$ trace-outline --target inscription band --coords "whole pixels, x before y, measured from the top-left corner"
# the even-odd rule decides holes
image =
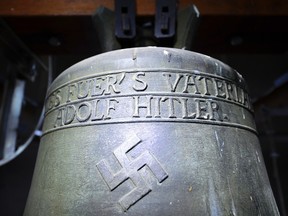
[[[153,96],[161,96],[178,97],[197,98],[199,98],[199,95],[193,95],[186,93],[167,93],[143,92],[138,92],[136,95],[135,93],[127,94],[112,95],[97,97],[92,98],[95,99],[93,100],[98,99],[121,98],[125,97],[142,96],[150,95]],[[218,97],[215,96],[201,95],[201,98],[208,99],[225,102],[228,103],[241,107],[245,109],[251,113],[253,113],[253,111],[247,108],[247,107],[240,103],[230,100],[228,100]],[[86,99],[78,99],[77,101],[73,101],[63,104],[60,105],[51,109],[45,113],[45,117],[46,116],[50,113],[62,107],[64,107],[68,105],[76,104],[80,102],[90,101],[93,99],[89,98],[84,98]]]
[[[154,122],[167,123],[171,122],[178,123],[191,123],[204,124],[208,124],[222,126],[233,127],[241,129],[247,130],[256,134],[257,134],[257,130],[253,128],[248,126],[235,123],[223,122],[209,122],[201,120],[191,119],[192,120],[176,119],[129,119],[121,120],[123,119],[118,119],[116,120],[110,120],[99,122],[98,122],[76,123],[72,125],[68,125],[57,128],[50,129],[45,131],[42,136],[44,136],[52,132],[59,130],[72,128],[77,127],[91,126],[95,125],[112,124],[134,123],[145,123]]]
[[[122,70],[116,71],[118,70],[112,71],[98,72],[97,75],[93,75],[85,76],[71,80],[60,85],[47,95],[47,97],[51,96],[53,93],[62,88],[74,83],[88,79],[95,78],[108,75],[115,75],[125,73],[135,73],[139,72],[150,73],[160,73],[162,72],[181,73],[183,74],[188,73],[192,75],[200,75],[223,80],[229,81],[234,83],[235,81],[229,78],[220,76],[215,74],[208,73],[196,70],[190,69],[192,70],[182,69],[172,69],[174,68],[164,70],[163,68],[158,68],[160,69],[155,68],[151,69],[143,68],[136,68],[138,69],[128,70]]]
[[[135,94],[143,95],[147,94],[159,94],[175,96],[190,96],[223,100],[244,107],[253,112],[250,100],[246,91],[240,79],[236,82],[225,78],[221,78],[217,76],[209,75],[209,76],[204,73],[190,71],[186,73],[171,71],[162,71],[158,73],[155,71],[143,72],[131,72],[114,73],[103,76],[97,75],[90,78],[82,79],[77,82],[73,81],[58,88],[48,95],[46,101],[46,114],[54,109],[70,103],[93,99],[123,96],[132,96]],[[153,81],[155,80],[159,81],[156,83]]]

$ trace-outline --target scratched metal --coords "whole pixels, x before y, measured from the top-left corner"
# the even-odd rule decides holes
[[[210,215],[214,216],[226,215],[230,216],[243,215],[279,215],[265,169],[253,117],[253,111],[244,80],[235,70],[215,59],[200,54],[178,49],[149,47],[120,50],[102,54],[83,61],[64,71],[53,83],[48,91],[46,99],[45,121],[43,127],[43,132],[32,184],[24,215],[125,215],[129,216],[150,215],[190,215],[195,216]]]

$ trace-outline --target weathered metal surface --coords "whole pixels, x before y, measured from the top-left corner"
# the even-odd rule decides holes
[[[92,57],[73,66],[61,74],[50,87],[47,95],[45,121],[34,177],[24,215],[167,215],[279,215],[268,180],[255,128],[252,109],[244,80],[239,74],[228,66],[210,57],[178,49],[149,47],[119,50]]]

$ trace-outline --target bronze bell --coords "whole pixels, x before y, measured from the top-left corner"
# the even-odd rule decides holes
[[[108,215],[125,215],[130,216],[149,215],[153,216],[157,215],[230,216],[279,215],[266,172],[253,117],[253,112],[244,79],[236,71],[219,61],[204,55],[179,49],[149,47],[119,50],[106,53],[87,59],[67,69],[53,83],[47,92],[45,118],[43,132],[32,184],[24,215]]]

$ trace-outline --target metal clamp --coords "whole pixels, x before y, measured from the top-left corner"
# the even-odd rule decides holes
[[[158,39],[163,38],[171,38],[175,36],[176,28],[176,18],[177,4],[176,0],[157,0],[156,3],[155,27],[154,33],[156,38]]]
[[[116,14],[115,21],[115,34],[117,38],[122,39],[131,39],[135,38],[136,34],[136,23],[135,19],[136,15],[136,5],[135,0],[115,0],[115,16]]]

